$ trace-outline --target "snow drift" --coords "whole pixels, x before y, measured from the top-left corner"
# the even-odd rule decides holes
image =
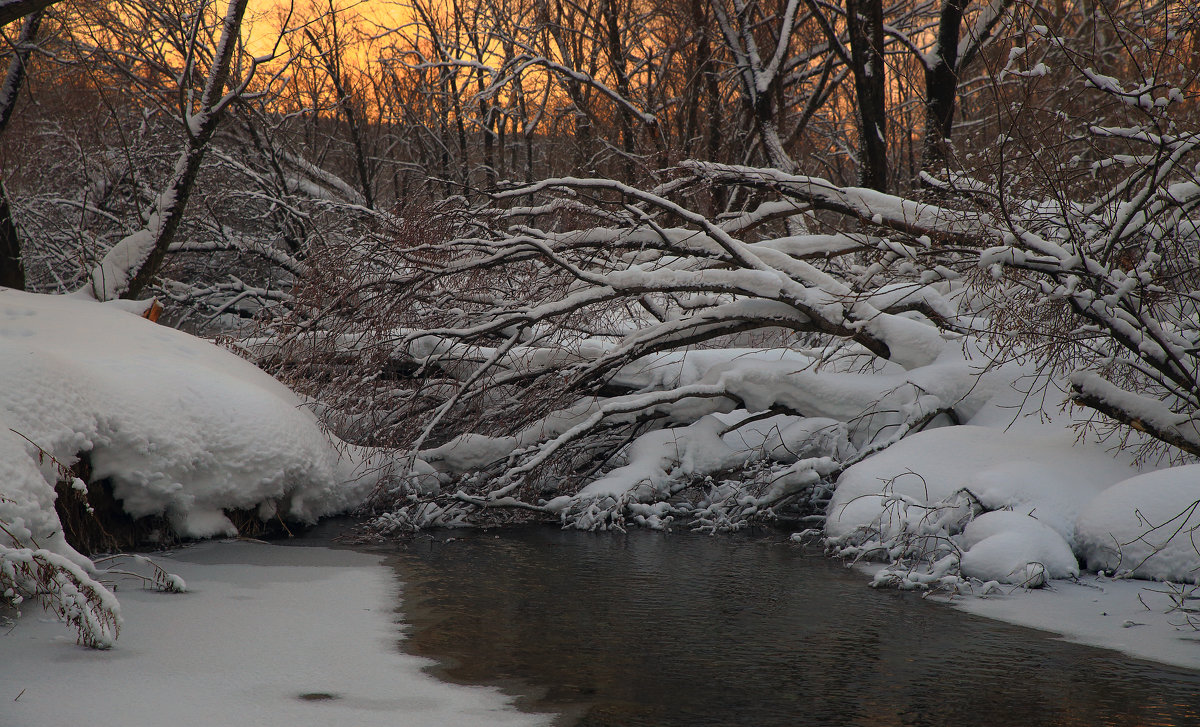
[[[920,432],[844,472],[830,503],[825,528],[826,541],[842,554],[890,561],[875,583],[912,588],[962,585],[958,578],[1038,587],[1050,579],[1078,576],[1081,566],[1128,577],[1194,582],[1200,577],[1200,465],[1179,466],[1141,475],[1099,446],[1075,443],[1073,431],[1054,425],[1020,424],[1007,431],[984,426],[963,425]]]
[[[1200,465],[1190,465],[1153,472],[1128,479],[1110,488],[1090,502],[1079,518],[1076,535],[1081,556],[1089,569],[1110,571],[1135,577],[1190,582],[1200,581]]]
[[[196,538],[237,534],[224,510],[257,508],[260,515],[307,522],[358,505],[372,484],[368,478],[355,476],[356,456],[342,457],[297,396],[253,365],[211,343],[136,316],[137,302],[99,303],[75,297],[38,295],[3,289],[0,293],[0,486],[0,520],[8,543],[0,545],[0,561],[17,557],[19,550],[54,554],[88,571],[93,566],[66,542],[54,505],[54,485],[82,453],[89,455],[94,479],[109,478],[115,497],[132,517],[163,515],[178,535]]]

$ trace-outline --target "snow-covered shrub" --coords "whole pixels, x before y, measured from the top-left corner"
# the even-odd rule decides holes
[[[0,602],[18,606],[27,600],[33,600],[76,629],[80,643],[95,648],[110,648],[118,636],[121,621],[119,605],[114,595],[103,585],[90,576],[79,564],[57,553],[43,549],[16,548],[0,544]],[[14,542],[18,542],[1,520],[0,531]]]
[[[961,246],[974,268],[959,266],[975,315],[972,327],[993,343],[990,360],[1018,359],[1043,382],[1041,411],[1052,412],[1058,402],[1055,386],[1061,381],[1071,401],[1093,412],[1086,436],[1118,433],[1109,443],[1137,450],[1143,461],[1188,461],[1200,453],[1196,425],[1200,396],[1200,318],[1194,297],[1200,278],[1200,167],[1196,69],[1177,60],[1195,52],[1196,9],[1177,6],[1175,13],[1141,13],[1092,19],[1115,44],[1100,73],[1094,51],[1052,23],[1030,26],[993,82],[996,95],[1009,99],[999,138],[939,177],[924,176],[944,213],[925,217],[884,213],[875,222],[896,230],[923,230],[930,238]],[[1184,487],[1189,467],[1122,483],[1111,472],[1083,481],[1063,459],[1034,441],[990,434],[1010,445],[1008,461],[979,462],[978,446],[990,451],[990,442],[955,442],[963,430],[923,434],[842,475],[825,530],[832,546],[854,556],[869,552],[897,561],[880,575],[888,582],[920,586],[965,576],[1031,584],[1072,574],[1079,564],[1138,576],[1193,580],[1200,565],[1194,537],[1196,488]],[[1013,508],[1013,514],[987,512],[961,534],[931,515],[953,506],[957,487],[965,487],[985,510]],[[923,435],[959,453],[962,476],[940,471],[934,459],[912,449]],[[775,183],[793,186],[793,196],[833,209],[846,206],[844,192],[805,189],[784,174]]]
[[[929,182],[944,192],[970,201],[982,224],[980,271],[976,286],[981,295],[991,296],[993,338],[1016,354],[1034,354],[1069,381],[1072,401],[1097,413],[1094,423],[1122,429],[1121,444],[1143,447],[1143,455],[1179,461],[1200,455],[1200,437],[1195,422],[1200,404],[1200,312],[1194,298],[1200,279],[1200,125],[1197,69],[1179,60],[1195,53],[1198,9],[1175,3],[1171,12],[1144,10],[1092,19],[1112,49],[1099,59],[1091,42],[1083,43],[1052,23],[1032,27],[996,79],[1020,77],[1020,96],[1013,98],[996,142],[957,172]],[[1058,99],[1050,106],[1036,100],[1051,95]]]

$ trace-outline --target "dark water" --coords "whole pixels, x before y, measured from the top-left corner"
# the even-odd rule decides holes
[[[408,543],[391,560],[404,584],[403,613],[410,630],[402,648],[439,661],[438,675],[462,683],[497,684],[520,696],[524,708],[561,713],[562,725],[707,725],[957,725],[1200,725],[1200,674],[1136,661],[1115,653],[1063,643],[1041,633],[966,615],[907,594],[869,589],[864,576],[774,537],[711,537],[634,531],[627,534],[591,534],[538,529],[518,532],[453,534]]]

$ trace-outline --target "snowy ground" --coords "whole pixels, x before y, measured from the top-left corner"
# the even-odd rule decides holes
[[[343,550],[275,546],[246,542],[211,542],[180,550],[158,562],[187,580],[188,593],[166,594],[137,588],[119,589],[125,623],[115,648],[102,651],[77,646],[73,634],[32,605],[14,627],[0,634],[0,723],[25,727],[59,727],[70,724],[105,724],[126,727],[240,725],[302,727],[306,725],[404,726],[545,725],[547,718],[517,712],[497,690],[448,685],[421,671],[429,662],[400,652],[396,611],[397,587],[393,573],[373,556]],[[333,695],[333,699],[304,699],[305,695]]]
[[[0,518],[0,598],[14,599],[41,592],[58,611],[69,614],[85,640],[99,646],[110,646],[121,611],[116,599],[94,580],[93,564],[69,546],[54,506],[56,481],[72,482],[71,468],[86,453],[93,481],[107,478],[126,512],[135,517],[163,515],[177,535],[199,538],[236,535],[237,529],[224,513],[231,509],[255,510],[262,519],[284,518],[308,522],[355,507],[372,488],[371,467],[355,447],[339,447],[325,434],[299,397],[254,365],[210,342],[152,322],[137,314],[147,303],[99,303],[72,296],[31,294],[0,289]],[[68,497],[84,497],[89,485],[76,477]]]
[[[971,613],[1019,625],[1053,632],[1072,642],[1116,650],[1134,657],[1192,669],[1200,670],[1200,632],[1188,623],[1187,614],[1177,609],[1173,597],[1177,592],[1166,584],[1132,580],[1115,580],[1093,575],[1085,575],[1076,582],[1061,580],[1052,581],[1049,587],[1035,590],[1019,590],[1009,595],[991,595],[986,598],[956,598],[953,602],[955,606]]]
[[[37,540],[49,549],[73,556],[57,532],[61,530],[52,506],[56,464],[73,465],[81,452],[90,455],[93,479],[112,478],[115,496],[132,516],[165,515],[179,535],[198,538],[237,534],[222,510],[257,508],[264,517],[280,516],[309,521],[356,506],[373,484],[366,479],[352,486],[354,460],[340,456],[299,397],[257,367],[209,341],[149,321],[136,314],[140,303],[100,303],[63,295],[38,295],[0,289],[0,472],[4,477],[0,516],[22,546]]]
[[[1116,651],[1134,658],[1200,671],[1200,621],[1195,613],[1190,614],[1195,626],[1178,606],[1179,586],[1134,579],[1114,579],[1094,574],[1084,574],[1077,579],[1051,580],[1045,587],[1033,589],[1010,585],[985,596],[930,593],[928,599],[975,615],[1051,633],[1069,642]],[[857,569],[869,580],[885,568],[878,564],[859,565]]]

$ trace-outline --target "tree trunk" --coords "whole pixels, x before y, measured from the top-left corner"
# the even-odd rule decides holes
[[[947,153],[946,142],[951,135],[957,97],[958,73],[958,46],[961,22],[966,5],[969,0],[946,0],[940,15],[936,47],[925,67],[925,131],[923,143],[921,167],[923,171],[938,172],[946,161]]]
[[[626,64],[627,58],[622,43],[622,35],[619,15],[623,8],[616,7],[616,0],[602,0],[601,5],[601,13],[603,17],[603,26],[600,31],[606,39],[609,65],[615,77],[618,94],[626,100],[630,100],[630,81]],[[624,156],[623,166],[627,181],[633,181],[635,177],[633,158],[635,150],[633,120],[628,108],[623,105],[618,106],[621,146]]]
[[[0,26],[6,25],[11,22],[41,11],[58,1],[56,0],[0,0]]]
[[[858,180],[860,185],[880,191],[888,191],[888,167],[886,137],[886,91],[883,49],[883,21],[882,0],[846,0],[847,21],[851,46],[851,57],[859,119]]]
[[[16,228],[12,219],[6,191],[0,184],[0,286],[24,291],[26,284],[25,272],[21,258],[21,248]]]
[[[0,94],[0,136],[4,132],[15,108],[27,71],[27,65],[43,14],[39,9],[28,15],[22,27]],[[0,182],[0,286],[21,290],[26,288],[25,271],[22,260],[19,234],[12,217],[7,191]]]
[[[355,167],[363,197],[369,210],[375,208],[372,176],[369,166],[361,126],[354,109],[353,102],[342,73],[342,61],[344,49],[337,33],[337,17],[330,17],[332,37],[330,47],[325,49],[311,30],[306,28],[305,35],[318,52],[334,89],[338,110],[345,119],[353,148]]]

